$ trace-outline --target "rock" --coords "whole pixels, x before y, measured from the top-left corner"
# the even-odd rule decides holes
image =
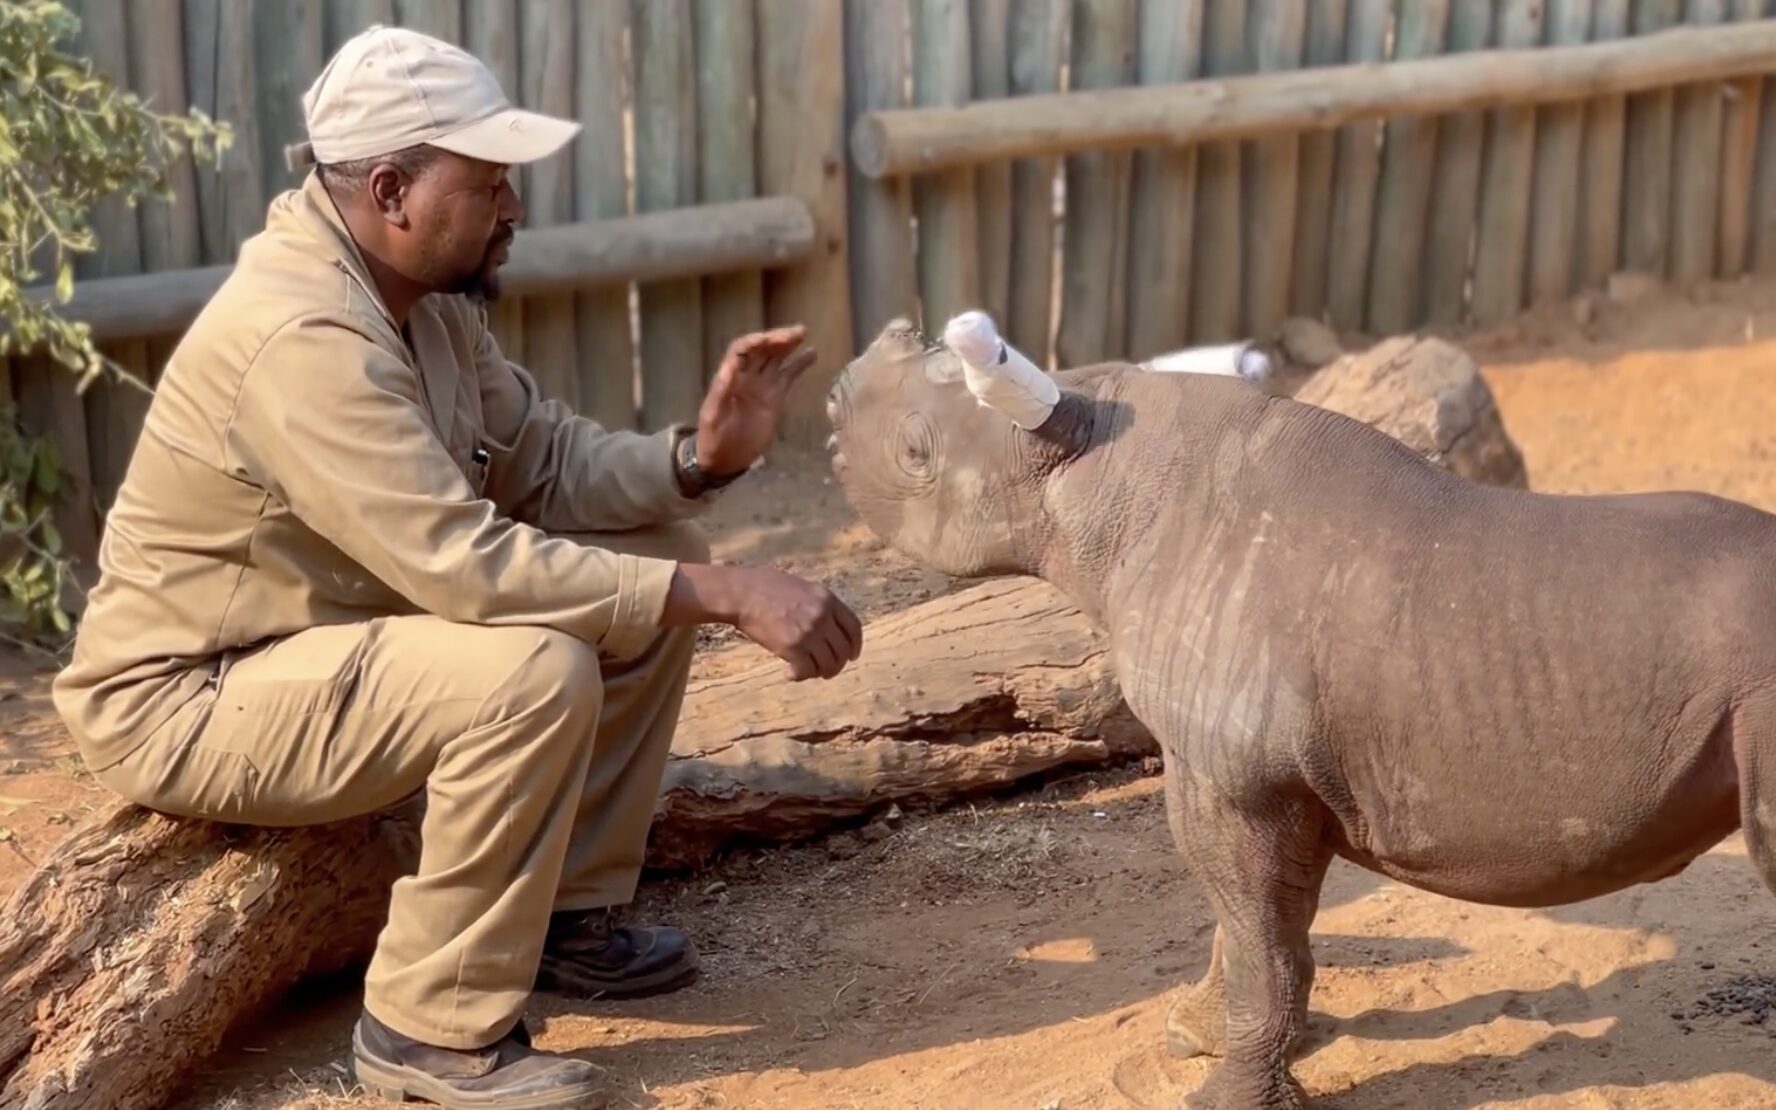
[[[1516,488],[1527,488],[1527,472],[1521,453],[1507,433],[1493,397],[1473,357],[1452,343],[1433,337],[1395,337],[1362,352],[1343,356],[1312,375],[1295,393],[1293,398],[1371,423],[1442,466],[1472,480]]]

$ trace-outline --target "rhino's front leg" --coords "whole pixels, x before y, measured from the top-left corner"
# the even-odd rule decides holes
[[[1168,1050],[1177,1057],[1187,1059],[1202,1056],[1218,1057],[1225,1053],[1226,993],[1223,966],[1223,929],[1218,925],[1215,931],[1207,969],[1200,980],[1181,991],[1168,1008],[1165,1017],[1165,1037]]]
[[[1324,811],[1313,798],[1267,798],[1252,803],[1187,788],[1181,788],[1187,864],[1208,891],[1219,920],[1222,979],[1226,1009],[1224,1057],[1201,1088],[1183,1102],[1187,1110],[1302,1110],[1307,1098],[1289,1071],[1290,1051],[1303,1028],[1314,975],[1309,932],[1332,851],[1323,838]]]

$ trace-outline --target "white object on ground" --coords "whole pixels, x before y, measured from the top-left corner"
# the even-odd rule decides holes
[[[972,310],[953,317],[944,328],[944,341],[962,360],[966,385],[979,403],[992,407],[1026,430],[1033,430],[1045,422],[1059,401],[1060,393],[1057,384],[1025,356],[1002,339],[992,319],[984,312]]]
[[[1260,348],[1249,342],[1239,343],[1188,348],[1159,355],[1140,363],[1141,369],[1165,373],[1193,373],[1239,377],[1249,382],[1262,381],[1270,371],[1270,359]]]

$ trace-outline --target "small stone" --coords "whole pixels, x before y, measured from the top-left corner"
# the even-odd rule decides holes
[[[1749,1011],[1740,1015],[1739,1020],[1742,1024],[1751,1025],[1760,1024],[1764,1019],[1764,1014],[1754,1011]]]
[[[865,842],[876,843],[888,838],[892,835],[892,831],[887,825],[880,823],[874,823],[863,828],[859,834]]]
[[[890,829],[898,829],[904,821],[904,813],[897,804],[891,804],[881,819]]]
[[[1701,970],[1708,971],[1715,970],[1717,965],[1712,961],[1705,961],[1700,962],[1698,966]]]
[[[728,884],[724,881],[717,880],[707,885],[704,889],[704,894],[711,896],[719,894],[728,889]]]
[[[859,853],[861,846],[855,836],[843,835],[830,839],[826,845],[829,858],[836,860],[845,860],[853,858]]]
[[[1597,314],[1597,303],[1591,295],[1582,295],[1573,302],[1572,313],[1574,323],[1581,327],[1588,327],[1594,322]]]

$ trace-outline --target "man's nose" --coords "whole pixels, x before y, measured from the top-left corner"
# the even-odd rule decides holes
[[[505,182],[500,195],[499,216],[501,220],[515,225],[521,223],[525,214],[524,205],[510,179]]]

